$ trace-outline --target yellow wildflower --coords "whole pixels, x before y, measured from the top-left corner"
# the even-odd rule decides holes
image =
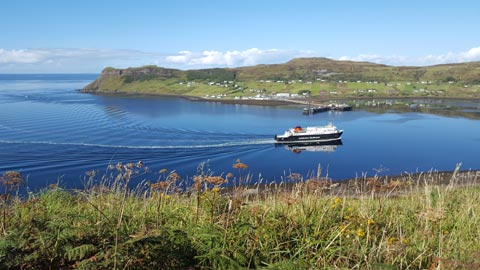
[[[219,192],[219,188],[218,187],[214,187],[213,189],[212,187],[212,192],[217,193]]]
[[[390,237],[388,240],[388,244],[391,245],[395,243],[396,241],[397,243],[397,239],[394,237]]]
[[[337,207],[341,201],[341,199],[337,197],[336,196],[333,200],[333,202],[331,206],[332,209]]]
[[[334,204],[338,204],[342,202],[342,199],[341,199],[337,197],[335,197],[334,202],[333,200]]]
[[[365,233],[362,228],[358,228],[360,229],[357,229],[356,233],[358,237],[362,237],[365,236]]]

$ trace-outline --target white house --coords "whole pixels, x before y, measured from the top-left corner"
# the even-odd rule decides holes
[[[290,97],[290,93],[278,93],[277,92],[276,97],[282,98],[286,98]]]

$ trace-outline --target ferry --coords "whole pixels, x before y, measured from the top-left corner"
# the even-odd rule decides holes
[[[340,140],[344,130],[340,130],[336,127],[330,123],[325,126],[318,126],[308,127],[302,128],[301,126],[297,126],[293,128],[288,129],[284,134],[280,135],[275,135],[274,140],[275,138],[276,143],[288,143],[286,144],[296,143],[324,142],[331,141]]]

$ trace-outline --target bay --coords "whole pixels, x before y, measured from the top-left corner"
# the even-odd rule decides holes
[[[164,168],[177,171],[185,180],[196,174],[198,165],[205,162],[213,174],[239,173],[231,166],[239,159],[248,166],[247,171],[254,181],[273,182],[285,181],[291,173],[298,173],[306,177],[316,172],[320,163],[324,175],[340,180],[362,175],[410,173],[433,170],[453,170],[459,162],[463,169],[480,169],[478,158],[480,146],[479,106],[477,102],[450,100],[380,101],[368,100],[359,102],[351,112],[330,112],[304,116],[299,106],[263,106],[223,104],[218,102],[202,102],[170,97],[151,97],[102,96],[82,93],[78,90],[96,78],[97,74],[26,74],[10,75],[2,74],[0,78],[0,173],[12,170],[20,171],[26,179],[29,189],[38,190],[54,182],[69,188],[82,188],[88,171],[96,170],[98,175],[104,174],[109,164],[143,161],[152,173],[144,175],[137,182],[144,180],[155,181],[159,176],[158,171]],[[331,122],[344,131],[341,145],[314,146],[294,149],[274,144],[273,136],[292,126],[324,125]]]

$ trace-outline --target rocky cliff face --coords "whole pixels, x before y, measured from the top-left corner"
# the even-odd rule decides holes
[[[182,76],[181,75],[183,71],[175,69],[171,69],[154,66],[144,66],[144,67],[121,69],[117,69],[109,67],[105,68],[97,79],[82,89],[83,92],[96,92],[100,90],[111,90],[116,90],[114,86],[121,87],[122,84],[129,83],[138,80],[142,80],[163,79]],[[107,89],[112,88],[114,89]]]
[[[180,70],[174,69],[163,68],[155,66],[144,66],[146,67],[133,68],[121,69],[110,68],[110,67],[106,68],[102,71],[101,76],[127,76],[140,77],[144,76],[167,77],[173,77],[178,76],[181,72]]]

